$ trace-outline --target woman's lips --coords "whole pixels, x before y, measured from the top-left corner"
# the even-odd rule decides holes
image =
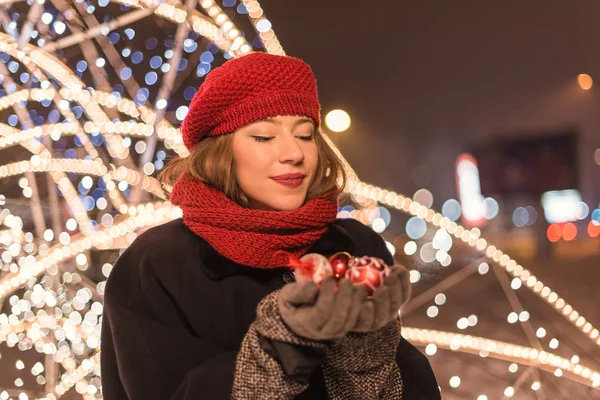
[[[270,178],[272,179],[276,182],[284,186],[291,188],[295,188],[301,185],[304,180],[304,178],[286,179],[280,179]]]

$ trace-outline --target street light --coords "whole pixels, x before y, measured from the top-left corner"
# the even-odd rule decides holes
[[[325,123],[327,127],[330,131],[337,132],[342,132],[348,129],[351,124],[351,120],[349,114],[345,111],[340,109],[336,109],[331,111],[326,115],[325,119]]]

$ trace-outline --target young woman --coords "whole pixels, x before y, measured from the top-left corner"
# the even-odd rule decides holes
[[[368,299],[363,288],[344,278],[338,283],[331,277],[317,285],[311,281],[296,282],[284,251],[298,257],[310,252],[328,256],[343,250],[355,256],[377,256],[391,266],[394,261],[381,236],[355,220],[336,219],[338,198],[346,181],[342,165],[319,132],[320,109],[315,78],[309,66],[297,58],[254,53],[229,61],[209,74],[193,99],[182,127],[183,142],[190,151],[189,157],[172,161],[160,176],[172,188],[171,201],[182,208],[184,217],[151,229],[139,236],[118,260],[106,285],[102,337],[102,381],[105,400],[194,399],[440,399],[437,383],[426,358],[401,337],[397,311],[410,294],[406,271],[400,266],[393,267],[384,284]]]

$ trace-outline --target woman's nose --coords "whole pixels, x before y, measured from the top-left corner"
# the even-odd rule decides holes
[[[304,153],[298,141],[295,137],[291,137],[284,140],[280,149],[280,162],[288,162],[299,163],[304,160]]]

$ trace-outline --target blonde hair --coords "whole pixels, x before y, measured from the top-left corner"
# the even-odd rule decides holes
[[[176,157],[171,160],[158,175],[159,181],[166,186],[172,186],[182,173],[187,173],[194,178],[225,193],[227,197],[242,207],[250,208],[250,202],[239,186],[235,176],[233,157],[233,133],[205,138],[193,147],[188,158]],[[305,201],[320,197],[328,193],[326,199],[338,199],[346,185],[347,177],[342,162],[326,142],[319,130],[315,130],[314,138],[318,151],[318,162],[314,178],[309,187]]]

